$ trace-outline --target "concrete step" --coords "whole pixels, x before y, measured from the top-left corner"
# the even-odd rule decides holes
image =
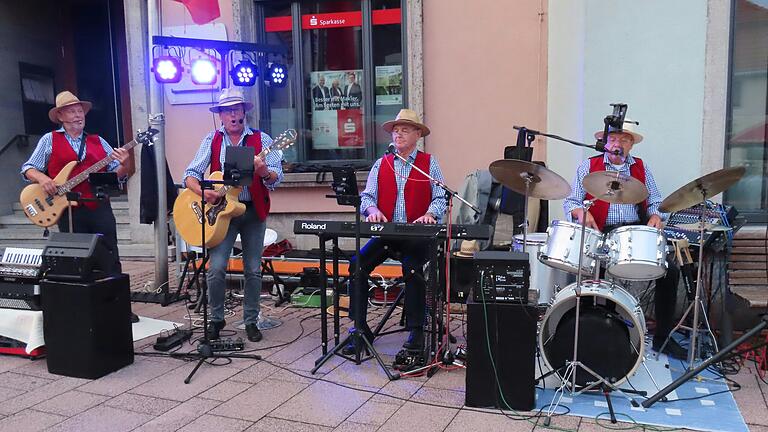
[[[127,258],[154,261],[155,257],[155,249],[154,244],[148,243],[130,243],[120,242],[118,245],[121,259]],[[42,239],[27,240],[22,243],[17,241],[12,241],[0,239],[0,248],[13,247],[19,247],[44,249],[46,245],[46,241]],[[175,259],[175,246],[169,246],[168,256],[170,261]]]
[[[32,227],[32,224],[23,212],[19,210],[10,215],[0,216],[0,228],[12,228],[28,226]],[[127,209],[123,209],[121,210],[114,210],[115,217],[118,225],[123,224],[130,224],[130,217]]]
[[[6,228],[0,229],[0,241],[13,242],[19,242],[34,241],[40,239],[45,240],[43,236],[44,229],[30,224],[24,227]],[[130,241],[131,237],[130,228],[118,225],[117,234],[118,241]],[[54,226],[49,228],[49,231],[54,232],[58,232],[57,228]]]
[[[122,196],[110,198],[110,200],[113,210],[124,209],[129,209],[129,203],[126,195],[120,195]],[[19,202],[15,202],[13,205],[14,212],[22,210]]]

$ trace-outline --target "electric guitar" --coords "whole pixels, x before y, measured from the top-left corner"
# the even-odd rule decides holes
[[[201,224],[205,223],[205,245],[210,248],[219,244],[225,237],[229,226],[230,220],[243,214],[247,208],[237,199],[243,187],[226,185],[220,185],[215,189],[223,193],[222,199],[212,205],[206,205],[204,214],[201,205],[201,197],[190,189],[186,189],[180,193],[174,203],[173,210],[173,216],[176,229],[184,241],[190,245],[199,247],[203,245]],[[277,136],[271,145],[263,149],[257,156],[262,159],[270,152],[287,148],[295,142],[297,135],[296,130],[290,129]],[[209,180],[221,180],[224,176],[220,170],[210,174]]]
[[[68,200],[65,195],[81,183],[89,178],[90,174],[98,171],[110,164],[113,160],[111,156],[107,156],[75,176],[68,178],[79,161],[72,161],[66,164],[54,179],[57,186],[54,196],[47,194],[41,185],[36,183],[28,185],[20,193],[20,204],[27,218],[33,223],[41,227],[49,227],[57,223],[65,210],[70,206],[76,206],[77,202]],[[139,144],[150,144],[159,130],[151,128],[144,132],[140,131],[134,140],[121,147],[128,151]]]

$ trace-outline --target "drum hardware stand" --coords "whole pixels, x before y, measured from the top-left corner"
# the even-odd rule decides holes
[[[704,253],[704,247],[703,243],[699,246],[697,275],[696,279],[694,300],[688,307],[676,326],[671,331],[664,343],[660,348],[659,352],[663,351],[673,334],[679,329],[687,329],[691,332],[687,363],[689,371],[694,369],[694,362],[696,358],[696,352],[698,348],[697,341],[698,332],[705,330],[700,329],[699,314],[700,308],[704,318],[704,323],[715,344],[715,350],[717,350],[716,342],[707,318],[706,313],[701,296],[702,286],[702,272],[704,265],[703,261]],[[702,201],[701,203],[702,209],[699,216],[699,238],[704,239],[705,224],[704,217],[706,211],[707,191],[703,187],[701,191]],[[690,313],[693,308],[693,322],[691,327],[684,326],[684,322]]]
[[[545,425],[549,424],[555,409],[560,403],[566,387],[569,386],[571,394],[581,394],[594,388],[600,386],[604,392],[611,391],[617,392],[627,398],[634,407],[640,405],[624,391],[608,381],[593,370],[578,360],[578,346],[582,277],[582,271],[584,252],[586,220],[586,215],[590,207],[594,204],[594,200],[584,200],[582,209],[581,226],[580,250],[575,292],[576,296],[576,303],[573,356],[573,360],[568,362],[563,376],[561,377],[562,383],[555,392],[546,416]],[[576,377],[577,368],[581,368],[594,377],[596,381],[577,391],[576,388]],[[611,406],[610,400],[608,401],[609,407]],[[615,421],[614,416],[611,421]],[[599,268],[599,264],[595,265]],[[557,403],[553,402],[557,399]]]

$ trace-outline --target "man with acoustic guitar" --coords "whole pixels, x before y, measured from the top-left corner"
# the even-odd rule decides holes
[[[49,119],[61,127],[42,136],[29,159],[21,166],[21,173],[26,179],[39,184],[48,195],[53,196],[57,194],[57,183],[53,180],[68,162],[80,161],[71,172],[70,178],[109,156],[113,159],[106,167],[107,172],[116,172],[121,179],[132,172],[128,166],[129,152],[123,148],[112,148],[100,135],[84,133],[85,117],[92,106],[91,102],[79,100],[75,95],[68,91],[63,91],[56,96],[55,105],[49,112]],[[71,191],[80,193],[80,198],[85,199],[81,204],[72,208],[72,228],[74,232],[82,233],[101,234],[106,246],[113,254],[116,272],[121,272],[117,241],[116,221],[109,200],[93,200],[94,195],[89,182],[82,182]],[[64,212],[58,221],[58,227],[61,232],[69,232],[69,212]]]
[[[236,237],[240,234],[242,243],[245,283],[243,310],[245,327],[249,341],[258,342],[263,338],[257,326],[260,308],[261,282],[261,261],[266,222],[270,206],[269,191],[274,189],[282,180],[281,151],[267,153],[263,161],[259,156],[254,157],[254,179],[252,184],[240,192],[238,199],[247,207],[243,214],[231,219],[225,238],[217,245],[209,249],[210,266],[207,275],[207,280],[211,318],[208,331],[210,339],[218,339],[221,331],[226,325],[224,318],[225,284],[226,269]],[[255,148],[257,154],[271,147],[273,139],[265,133],[247,126],[244,114],[254,106],[245,100],[241,91],[231,86],[222,90],[217,104],[208,110],[217,113],[222,124],[220,128],[207,134],[184,174],[184,185],[199,196],[204,196],[200,183],[209,165],[211,172],[220,171],[224,163],[226,150],[230,146],[250,146]],[[204,193],[205,203],[214,205],[225,195],[220,189],[213,190],[205,189]]]

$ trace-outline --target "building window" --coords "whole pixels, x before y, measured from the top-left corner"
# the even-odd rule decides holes
[[[275,133],[290,126],[302,131],[299,142],[284,157],[291,165],[287,170],[308,171],[323,170],[326,165],[343,164],[366,165],[383,153],[389,142],[387,134],[380,130],[381,123],[394,117],[403,104],[405,91],[404,75],[401,0],[316,0],[296,2],[278,1],[257,2],[260,12],[257,16],[259,32],[266,43],[284,45],[289,51],[287,62],[291,84],[285,89],[263,88],[261,119],[264,128]]]
[[[728,166],[746,166],[745,176],[725,193],[725,202],[737,207],[741,213],[746,215],[750,222],[768,222],[768,141],[768,9],[764,2],[755,2],[747,0],[736,0],[733,7],[731,64],[726,145],[726,162]]]

